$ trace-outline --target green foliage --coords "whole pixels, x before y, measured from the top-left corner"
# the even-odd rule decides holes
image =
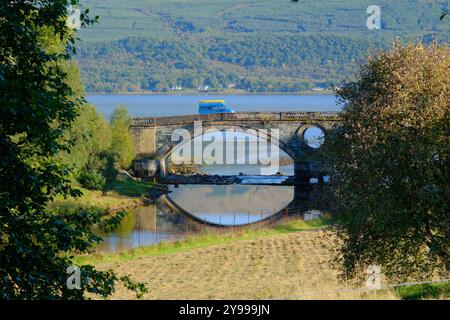
[[[68,150],[59,154],[58,159],[73,168],[76,173],[87,165],[100,171],[104,165],[102,155],[109,149],[111,142],[111,134],[109,125],[100,114],[96,112],[95,108],[91,105],[85,103],[79,108],[78,115],[74,122],[73,126],[65,133],[64,138],[68,141],[72,141],[72,144]]]
[[[369,59],[368,63],[362,67],[355,81],[345,86],[338,94],[345,105],[342,114],[343,123],[328,134],[325,143],[325,151],[333,167],[331,188],[333,205],[336,209],[334,231],[342,244],[337,253],[337,262],[345,278],[352,278],[364,271],[368,265],[379,265],[386,276],[397,281],[404,281],[410,278],[430,278],[434,271],[448,275],[450,269],[449,146],[450,50],[447,45],[432,45],[427,47],[421,44],[403,46],[397,43],[393,49]]]
[[[100,239],[91,232],[92,224],[109,223],[107,218],[100,217],[98,213],[90,210],[60,211],[48,210],[47,205],[57,196],[79,196],[80,192],[71,188],[70,170],[56,158],[62,152],[68,152],[73,141],[68,141],[65,136],[76,120],[81,107],[85,102],[79,93],[73,90],[67,72],[72,67],[68,63],[74,51],[75,35],[66,25],[66,20],[68,0],[39,1],[24,0],[20,1],[1,1],[0,9],[0,196],[0,299],[83,299],[89,293],[106,297],[114,291],[115,282],[119,280],[112,272],[101,272],[88,265],[81,268],[81,290],[69,290],[66,284],[68,267],[73,264],[70,253],[86,252]],[[84,10],[81,17],[84,25],[93,23]],[[70,0],[72,4],[77,5],[77,0]]]
[[[396,292],[402,299],[407,300],[432,299],[440,299],[444,297],[450,297],[450,283],[439,283],[437,284],[425,284],[410,286],[400,287],[396,288]]]
[[[102,190],[105,185],[105,179],[102,175],[102,174],[98,172],[93,169],[86,167],[84,167],[80,172],[77,178],[78,181],[81,185],[83,187],[90,190]]]
[[[118,174],[117,168],[124,168],[128,167],[134,158],[133,143],[132,137],[128,129],[131,119],[126,110],[122,108],[113,116],[113,120],[111,124],[107,123],[101,114],[97,112],[93,106],[88,104],[83,104],[73,125],[65,135],[65,139],[73,142],[68,150],[58,154],[58,159],[64,163],[72,167],[79,182],[88,189],[99,189],[102,183],[95,183],[91,185],[92,179],[85,179],[89,177],[95,178],[100,174],[108,181],[114,181]]]
[[[129,129],[132,120],[127,108],[123,106],[119,106],[115,111],[112,116],[111,123],[111,152],[117,156],[117,165],[121,168],[128,168],[135,156],[133,140],[132,136]]]
[[[181,84],[184,89],[196,89],[203,83],[214,90],[223,90],[230,86],[238,89],[256,92],[289,92],[309,90],[315,86],[332,88],[344,81],[349,81],[360,62],[364,62],[367,52],[388,48],[397,36],[407,41],[413,41],[420,37],[429,42],[434,38],[444,42],[450,40],[450,31],[448,21],[440,21],[441,4],[433,2],[401,0],[381,0],[375,3],[381,7],[382,21],[382,30],[368,30],[366,26],[367,7],[373,3],[367,0],[348,0],[322,1],[304,0],[295,4],[288,1],[228,0],[205,0],[200,3],[196,0],[176,1],[154,0],[150,2],[131,0],[124,3],[112,0],[92,0],[88,3],[101,18],[99,29],[81,31],[82,40],[77,57],[89,92],[168,91],[173,86]]]
[[[102,164],[101,171],[103,178],[104,176],[107,182],[115,181],[118,175],[118,171],[116,167],[117,157],[117,155],[109,151],[106,151],[100,155],[101,160],[102,158]]]
[[[147,293],[148,293],[148,289],[146,288],[145,284],[141,283],[137,283],[131,280],[130,276],[122,276],[120,279],[124,284],[126,288],[136,293],[136,297],[139,299],[143,298],[144,294]]]
[[[331,36],[277,35],[266,34],[265,36],[255,35],[224,37],[212,37],[193,43],[187,42],[183,39],[162,40],[143,38],[127,38],[113,43],[88,45],[79,50],[79,58],[87,84],[88,91],[103,91],[107,92],[147,90],[154,91],[166,91],[173,86],[178,85],[188,89],[196,89],[202,84],[218,89],[227,89],[230,84],[237,89],[260,92],[269,91],[291,92],[311,89],[315,85],[330,87],[339,82],[341,77],[355,71],[356,64],[347,63],[350,56],[356,57],[361,61],[370,45],[369,41],[362,39],[358,41],[342,37],[338,39]],[[114,65],[110,63],[111,59],[115,60]],[[119,72],[122,68],[127,72]]]

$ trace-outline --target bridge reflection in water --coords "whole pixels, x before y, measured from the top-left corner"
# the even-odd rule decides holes
[[[156,244],[161,242],[181,240],[189,236],[206,232],[223,233],[231,232],[243,229],[261,228],[275,226],[295,217],[302,216],[310,210],[311,193],[293,186],[235,185],[185,185],[178,188],[171,188],[172,193],[159,199],[153,204],[132,210],[126,215],[121,225],[114,232],[105,233],[100,230],[95,230],[104,240],[98,247],[98,251],[109,252],[115,252],[132,248]]]

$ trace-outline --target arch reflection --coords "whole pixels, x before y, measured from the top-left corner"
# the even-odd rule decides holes
[[[119,227],[109,232],[99,229],[94,231],[105,240],[99,244],[98,250],[102,252],[113,252],[170,241],[180,240],[194,234],[199,234],[205,231],[219,233],[233,231],[237,228],[247,228],[272,227],[285,221],[285,217],[289,219],[293,216],[307,219],[314,219],[321,215],[316,210],[324,210],[311,203],[311,192],[292,186],[272,186],[230,185],[219,186],[215,185],[185,185],[178,188],[171,187],[173,192],[160,198],[153,204],[131,210],[127,214]],[[311,211],[313,207],[316,211]]]
[[[180,209],[197,219],[214,225],[231,226],[250,224],[263,220],[273,215],[287,207],[294,200],[294,186],[288,186],[243,185],[182,185],[177,188],[171,188],[171,192],[167,198]]]

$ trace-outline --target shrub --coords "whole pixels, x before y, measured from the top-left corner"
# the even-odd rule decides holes
[[[106,181],[104,177],[98,172],[93,169],[88,168],[84,167],[80,172],[78,176],[78,182],[85,188],[91,190],[99,190],[103,189],[104,186]]]

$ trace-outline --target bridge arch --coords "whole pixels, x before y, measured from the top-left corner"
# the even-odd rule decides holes
[[[208,133],[229,131],[252,135],[260,139],[262,139],[276,146],[287,154],[293,159],[296,157],[297,153],[289,145],[273,135],[272,135],[270,130],[244,125],[234,124],[232,125],[216,124],[203,125],[203,128],[202,132],[195,132],[193,125],[180,128],[188,131],[190,135],[190,139],[185,141],[184,140],[170,141],[158,149],[155,154],[155,158],[159,160],[166,160],[178,146],[180,146]]]
[[[296,131],[295,135],[298,143],[301,148],[312,151],[316,151],[320,149],[320,145],[318,148],[314,148],[308,145],[305,138],[305,134],[307,133],[308,129],[316,128],[320,130],[323,134],[325,139],[327,132],[326,128],[321,125],[321,124],[314,122],[309,122],[311,123],[306,123],[300,126]]]

